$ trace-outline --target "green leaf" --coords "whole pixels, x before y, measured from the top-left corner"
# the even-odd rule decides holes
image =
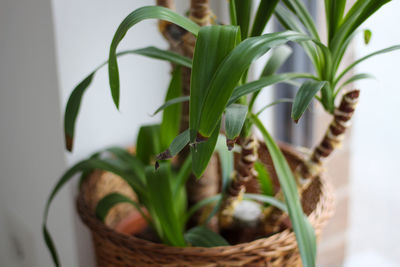
[[[368,45],[370,41],[372,36],[372,32],[368,29],[367,29],[365,30],[364,31],[364,42],[367,46]]]
[[[137,193],[143,193],[143,186],[140,179],[134,175],[134,170],[130,174],[123,169],[114,161],[100,159],[92,156],[91,158],[84,160],[80,161],[66,171],[63,175],[57,182],[50,194],[46,202],[45,208],[44,210],[42,227],[44,239],[49,250],[52,256],[53,261],[56,266],[60,265],[56,248],[49,232],[47,228],[47,222],[50,206],[55,197],[64,185],[73,178],[76,174],[88,172],[96,169],[108,171],[113,173],[119,176],[125,180]]]
[[[342,22],[330,44],[330,47],[334,55],[335,55],[340,48],[346,41],[347,38],[354,33],[356,29],[381,7],[392,0],[357,0],[347,13]]]
[[[259,201],[272,206],[276,207],[285,212],[288,212],[285,203],[282,202],[273,197],[265,195],[255,194],[251,194],[248,193],[244,194],[244,199],[252,200],[255,201]]]
[[[312,17],[308,11],[307,10],[304,4],[299,0],[283,0],[283,2],[287,7],[293,11],[302,23],[306,28],[313,38],[319,41],[320,40],[317,29],[315,25]]]
[[[354,82],[358,80],[365,79],[375,79],[375,76],[372,75],[367,73],[361,73],[352,76],[341,84],[337,90],[335,92],[334,96],[336,97],[337,95],[343,87]]]
[[[239,135],[241,131],[244,124],[244,122],[246,118],[248,109],[247,106],[238,104],[232,104],[226,108],[225,117],[225,129],[226,135],[228,140],[235,140]]]
[[[251,115],[252,122],[257,126],[264,138],[265,143],[271,156],[281,187],[285,199],[289,214],[296,237],[302,260],[303,266],[311,267],[315,267],[316,249],[316,237],[311,225],[303,213],[300,201],[294,176],[284,156],[278,146],[257,117],[255,115]]]
[[[239,37],[239,28],[232,26],[208,26],[201,28],[196,43],[193,60],[193,65],[191,77],[190,106],[190,118],[191,142],[195,141],[199,120],[208,91],[208,86],[215,72],[219,65],[230,51],[234,48]]]
[[[139,131],[137,139],[136,150],[136,156],[146,165],[150,164],[152,160],[154,160],[156,155],[161,152],[160,135],[160,126],[161,125],[157,124],[152,125],[142,126]]]
[[[178,104],[184,102],[189,101],[190,97],[188,96],[180,96],[182,97],[177,97],[169,100],[167,101],[162,105],[158,108],[157,109],[152,115],[153,116],[157,114],[161,111],[167,108],[176,104]]]
[[[382,54],[394,51],[400,49],[400,45],[397,45],[376,51],[365,56],[355,61],[347,67],[339,74],[335,80],[335,84],[337,84],[344,76],[347,73],[357,65],[362,62],[376,55]]]
[[[167,148],[171,142],[179,132],[180,128],[180,122],[182,110],[181,104],[170,106],[164,109],[162,121],[160,127],[160,137],[161,149],[163,150]],[[180,67],[176,67],[172,73],[172,77],[167,93],[165,101],[178,98],[177,97],[181,96],[182,92],[182,73]]]
[[[217,142],[221,123],[219,122],[217,127],[214,130],[214,131],[210,137],[207,141],[198,143],[194,143],[190,148],[192,156],[192,166],[193,172],[197,178],[200,178],[207,166],[209,161],[210,160]]]
[[[237,25],[237,21],[236,6],[235,0],[228,0],[229,2],[229,7],[230,17],[231,25]]]
[[[185,233],[185,240],[193,246],[198,247],[210,247],[225,246],[229,246],[229,243],[220,235],[212,231],[206,227],[204,226],[199,226],[192,228]]]
[[[157,160],[162,160],[170,158],[176,155],[189,143],[190,139],[190,133],[189,129],[187,129],[176,137],[174,139],[167,150],[157,155]]]
[[[241,35],[241,39],[243,40],[247,38],[249,29],[250,21],[250,17],[252,6],[252,0],[236,0],[235,3],[235,7],[236,13],[237,23],[240,27]]]
[[[186,214],[185,217],[185,222],[186,222],[199,210],[205,206],[206,206],[213,203],[218,202],[222,200],[222,198],[221,194],[217,194],[217,195],[205,198],[199,201],[191,207],[190,208]]]
[[[102,67],[106,65],[109,61],[105,61],[98,66],[85,78],[74,88],[68,100],[65,111],[64,120],[64,130],[66,145],[67,150],[72,151],[75,129],[76,121],[79,111],[82,99],[83,96],[87,89],[90,85],[93,79],[96,72]],[[170,51],[164,50],[159,49],[155,47],[140,48],[142,49],[129,50],[123,51],[116,54],[117,57],[125,55],[134,54],[150,57],[151,58],[169,61],[175,64],[180,65],[191,68],[191,59]]]
[[[148,199],[152,201],[150,204],[152,208],[149,210],[152,218],[156,218],[161,224],[158,226],[163,230],[158,234],[165,244],[175,246],[185,246],[186,243],[183,237],[183,233],[182,224],[179,222],[184,218],[179,218],[175,207],[174,198],[172,191],[172,178],[169,164],[165,162],[161,162],[159,170],[155,170],[150,166],[146,167],[147,189]]]
[[[175,185],[173,189],[173,195],[177,194],[180,189],[185,187],[185,185],[187,180],[190,176],[192,172],[192,161],[191,157],[187,157],[182,166],[180,166],[178,174],[176,176],[176,181]]]
[[[264,30],[266,25],[274,12],[276,6],[279,1],[280,0],[261,0],[258,7],[256,15],[254,19],[254,20],[251,32],[251,36],[258,36],[262,34]]]
[[[267,34],[257,37],[251,37],[245,40],[233,49],[220,65],[216,71],[211,81],[207,90],[208,93],[204,103],[202,111],[200,115],[200,120],[198,132],[201,136],[209,137],[214,130],[236,86],[244,73],[253,61],[257,59],[274,47],[284,44],[289,41],[302,41],[309,40],[309,37],[297,32],[286,31],[275,33]]]
[[[259,183],[260,183],[263,194],[269,196],[273,196],[274,194],[274,187],[272,181],[272,180],[268,171],[264,165],[264,164],[258,161],[259,162],[255,162],[254,167],[258,175],[257,176]]]
[[[264,111],[268,108],[278,104],[281,103],[293,103],[294,100],[292,99],[286,98],[283,98],[279,99],[268,104],[261,108],[256,114],[258,116]]]
[[[228,102],[228,106],[234,103],[241,97],[258,91],[268,86],[279,83],[283,82],[287,82],[293,79],[300,78],[306,78],[315,79],[315,77],[307,73],[285,73],[281,74],[276,74],[261,78],[257,80],[238,86],[234,89],[232,94]]]
[[[158,19],[168,21],[173,23],[179,26],[196,35],[200,29],[199,25],[198,25],[189,19],[170,10],[170,9],[158,6],[146,6],[135,10],[131,13],[122,21],[114,35],[110,48],[109,57],[109,63],[108,67],[109,73],[109,81],[111,89],[112,96],[115,104],[118,109],[119,105],[119,91],[120,87],[118,66],[117,62],[116,51],[119,44],[122,40],[126,34],[128,30],[138,23],[144,20],[151,19]]]
[[[271,55],[266,64],[261,74],[260,78],[272,75],[280,68],[292,53],[292,49],[288,46],[287,45],[283,45],[276,48],[275,48],[271,51]],[[255,102],[260,92],[259,90],[252,95],[249,105],[249,110],[252,110]]]
[[[325,10],[326,18],[328,33],[328,43],[331,41],[334,36],[342,21],[346,4],[346,0],[325,0]]]
[[[135,208],[148,223],[149,225],[151,224],[151,220],[143,213],[142,209],[139,204],[126,196],[123,195],[119,193],[110,193],[102,198],[97,204],[96,206],[95,213],[97,218],[104,222],[109,211],[116,205],[122,203],[128,203],[135,207]]]
[[[323,86],[325,86],[326,82],[324,80],[323,82],[319,81],[310,81],[310,80],[304,82],[298,91],[296,95],[293,103],[291,116],[294,121],[297,122],[300,118],[311,102],[314,97]]]

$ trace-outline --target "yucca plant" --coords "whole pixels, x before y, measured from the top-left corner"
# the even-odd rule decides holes
[[[306,83],[300,88],[295,98],[292,113],[293,120],[297,122],[313,98],[317,99],[328,113],[333,115],[332,121],[328,128],[326,133],[319,145],[314,149],[309,158],[298,168],[297,175],[304,189],[309,185],[312,179],[322,172],[323,160],[327,158],[336,147],[340,146],[345,131],[348,126],[354,112],[361,91],[354,89],[343,94],[340,102],[337,106],[335,102],[343,88],[358,80],[372,78],[372,74],[364,73],[351,74],[352,70],[360,63],[374,56],[400,49],[400,45],[391,46],[367,55],[353,62],[347,66],[343,66],[343,58],[351,42],[359,31],[361,25],[384,5],[390,2],[390,0],[356,0],[345,13],[346,4],[348,4],[346,0],[325,0],[326,34],[326,43],[322,42],[315,23],[301,0],[283,0],[281,4],[276,7],[275,15],[284,28],[308,34],[314,40],[300,43],[304,49],[313,65],[315,72],[313,80]],[[365,44],[371,40],[371,32],[367,29],[363,31]],[[309,88],[310,83],[325,81],[325,86]]]
[[[344,75],[361,60],[344,70],[342,74],[336,75],[342,57],[355,29],[355,24],[360,24],[381,6],[380,2],[357,1],[344,18],[342,8],[346,1],[326,1],[330,31],[328,45],[322,44],[311,18],[301,2],[296,0],[281,1],[287,8],[279,5],[277,0],[261,0],[254,19],[251,18],[251,0],[229,0],[231,25],[217,25],[208,12],[208,0],[192,0],[189,19],[172,11],[173,1],[156,1],[161,6],[146,6],[133,11],[120,24],[111,43],[108,60],[99,66],[74,89],[67,103],[65,115],[65,133],[67,148],[72,149],[75,126],[82,98],[98,69],[107,64],[112,98],[117,108],[119,107],[120,89],[117,57],[129,54],[135,54],[172,62],[173,67],[172,78],[165,97],[165,103],[154,112],[163,112],[161,124],[144,126],[139,130],[135,156],[120,148],[110,148],[99,152],[73,166],[60,179],[51,194],[45,209],[43,231],[46,242],[52,254],[55,264],[59,265],[58,256],[46,226],[50,203],[62,186],[76,174],[81,173],[83,182],[91,171],[98,169],[115,173],[127,182],[137,194],[137,203],[121,194],[113,193],[104,197],[97,205],[96,214],[103,221],[111,207],[122,202],[131,203],[143,216],[163,243],[173,246],[216,246],[229,244],[221,236],[207,228],[207,223],[215,214],[219,214],[219,225],[222,230],[231,226],[235,205],[244,197],[263,202],[284,210],[290,217],[304,266],[315,266],[316,247],[315,234],[302,210],[295,178],[284,156],[258,117],[271,103],[254,112],[255,102],[261,89],[280,82],[299,83],[294,79],[303,79],[293,105],[293,119],[298,120],[317,92],[321,91],[321,96],[316,96],[330,113],[334,113],[334,100],[341,87],[338,83]],[[118,46],[131,27],[146,19],[158,19],[160,30],[170,44],[170,52],[153,47],[117,52]],[[192,174],[200,180],[214,152],[219,154],[222,170],[222,192],[202,200],[189,208],[186,200],[193,193],[186,191],[185,184]],[[311,57],[316,69],[316,74],[300,73],[275,73],[291,52],[284,44],[290,41],[299,43]],[[278,192],[271,191],[270,181],[263,165],[257,162],[258,142],[253,133],[254,126],[259,129],[270,154],[280,183],[281,192],[276,199],[271,196]],[[273,52],[260,77],[252,82],[247,79],[251,64],[269,51]],[[188,229],[188,219],[199,209],[213,202],[215,206],[199,226]],[[281,22],[289,31],[261,34],[274,11]],[[257,178],[261,185],[260,195],[245,195],[246,183]],[[358,94],[346,95],[348,100],[339,111],[345,112]],[[234,168],[232,148],[236,145],[241,160]],[[362,76],[355,76],[347,82],[354,81]],[[170,160],[179,154],[179,161]],[[226,145],[221,145],[224,137]],[[275,104],[286,100],[278,100]],[[333,3],[340,3],[338,7]]]

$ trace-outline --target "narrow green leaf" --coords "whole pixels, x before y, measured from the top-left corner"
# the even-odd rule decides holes
[[[321,98],[317,99],[320,100],[321,103],[326,111],[332,114],[334,113],[335,106],[334,101],[334,90],[330,83],[327,83],[322,87],[321,92]]]
[[[126,34],[128,30],[138,23],[144,20],[151,19],[158,19],[168,21],[173,23],[179,26],[196,35],[200,29],[199,25],[198,25],[189,19],[170,10],[170,9],[158,6],[146,6],[135,10],[131,13],[122,21],[114,35],[110,48],[109,58],[108,62],[109,62],[108,68],[109,72],[109,81],[111,89],[112,96],[115,104],[118,109],[119,105],[119,91],[120,87],[119,80],[119,74],[116,54],[116,50],[119,44],[122,40]]]
[[[347,73],[357,65],[362,62],[376,55],[382,54],[394,51],[400,49],[400,45],[397,45],[376,51],[365,56],[355,61],[347,67],[339,74],[335,80],[335,84],[337,84],[344,76]]]
[[[262,34],[269,20],[274,12],[275,8],[279,1],[280,0],[261,0],[258,7],[256,15],[254,19],[254,20],[250,36],[258,36]]]
[[[239,135],[242,129],[244,122],[246,118],[248,109],[247,106],[238,104],[232,104],[226,108],[225,117],[225,129],[226,135],[228,140],[235,140]]]
[[[190,139],[190,133],[189,129],[188,129],[183,132],[174,138],[174,139],[171,143],[168,149],[161,153],[157,155],[157,159],[160,160],[164,160],[172,157],[176,155],[189,143]]]
[[[83,172],[88,172],[96,169],[108,171],[113,173],[119,176],[125,180],[137,193],[143,193],[143,187],[141,181],[137,177],[122,170],[120,168],[114,161],[104,160],[100,159],[96,157],[92,157],[85,160],[80,161],[66,171],[63,175],[57,182],[47,199],[43,215],[43,222],[42,224],[43,236],[47,246],[52,256],[53,261],[56,266],[60,265],[56,248],[49,232],[47,228],[47,222],[50,206],[55,197],[64,185],[69,181],[77,174]]]
[[[136,148],[136,156],[146,165],[150,164],[152,160],[154,160],[156,155],[161,152],[160,135],[160,125],[158,124],[152,125],[142,126],[139,131],[137,139]]]
[[[177,97],[169,100],[167,101],[162,105],[158,108],[157,109],[152,115],[153,116],[157,114],[161,111],[171,106],[188,101],[189,101],[190,97],[188,96],[180,96],[182,97]]]
[[[325,10],[327,27],[328,39],[328,43],[331,41],[334,36],[342,21],[346,4],[346,0],[325,0]]]
[[[261,108],[256,114],[258,116],[264,111],[270,107],[271,107],[278,104],[283,103],[293,103],[293,101],[295,100],[286,98],[282,98],[280,99],[279,99],[268,104]]]
[[[236,0],[235,2],[235,6],[237,21],[237,26],[238,24],[240,26],[241,36],[242,41],[248,37],[249,26],[250,24],[250,16],[252,8],[252,0]]]
[[[368,45],[370,41],[372,36],[372,32],[368,29],[367,29],[365,30],[364,31],[364,42],[367,46]]]
[[[221,194],[217,194],[217,195],[205,198],[199,201],[191,207],[190,208],[186,214],[185,216],[185,220],[186,222],[199,210],[205,206],[219,201],[223,199],[222,198]]]
[[[361,73],[352,76],[341,84],[337,90],[335,92],[334,96],[336,97],[339,92],[347,85],[352,83],[358,80],[367,79],[375,79],[375,76],[372,75],[367,73]]]
[[[293,79],[302,78],[317,79],[317,78],[307,73],[284,73],[282,74],[276,74],[260,78],[260,79],[238,86],[234,89],[232,94],[228,102],[228,106],[234,103],[241,97],[258,91],[268,86],[279,83],[283,82],[287,82]]]
[[[215,72],[219,65],[230,51],[234,48],[239,37],[239,28],[234,26],[208,26],[201,28],[196,43],[193,60],[193,68],[191,76],[190,109],[190,118],[191,142],[194,142],[196,137],[199,121],[203,107],[208,91],[208,86]]]
[[[162,121],[160,127],[160,136],[161,150],[165,150],[179,132],[180,128],[180,122],[182,110],[181,103],[176,105],[171,105],[165,108],[163,112],[163,116]],[[172,74],[172,78],[168,88],[167,93],[165,100],[166,101],[180,97],[182,93],[182,73],[180,67],[176,67]]]
[[[257,117],[255,115],[251,115],[252,122],[257,126],[264,138],[265,143],[271,156],[278,177],[288,210],[288,211],[296,237],[302,260],[303,266],[311,267],[315,267],[316,249],[316,237],[311,225],[303,213],[300,201],[294,176],[284,156],[278,146]]]
[[[206,168],[211,157],[214,151],[218,138],[221,123],[219,122],[217,127],[215,127],[214,131],[208,140],[204,142],[198,143],[193,144],[190,148],[192,156],[192,166],[193,172],[197,178],[200,178]]]
[[[271,196],[256,194],[250,194],[246,193],[245,195],[244,193],[244,199],[263,202],[263,203],[268,204],[277,208],[285,212],[288,212],[286,205],[282,202]]]
[[[198,132],[201,136],[209,137],[214,130],[236,86],[241,78],[242,75],[248,68],[252,62],[260,57],[274,47],[284,44],[289,41],[304,41],[310,39],[305,35],[300,33],[289,31],[267,34],[257,37],[251,37],[245,40],[233,49],[220,65],[214,75],[207,90],[208,94],[207,94],[201,114]]]
[[[180,223],[179,224],[180,219],[175,208],[174,198],[172,194],[172,178],[169,164],[165,162],[161,162],[159,170],[155,170],[150,166],[146,167],[147,189],[148,199],[150,199],[152,209],[150,209],[151,217],[153,218],[157,217],[161,224],[162,234],[158,233],[166,244],[174,246],[185,246],[186,243],[183,237],[183,230]]]
[[[259,183],[260,183],[263,194],[267,196],[274,196],[274,187],[272,181],[272,179],[268,171],[264,165],[264,164],[258,161],[259,162],[255,162],[254,167],[258,175],[257,176]]]
[[[210,247],[225,246],[229,246],[229,243],[220,235],[212,231],[206,227],[204,226],[199,226],[192,228],[185,233],[185,240],[193,246],[198,247]]]
[[[104,222],[109,211],[116,205],[122,203],[128,203],[135,207],[135,208],[148,223],[149,225],[151,224],[151,220],[144,213],[142,209],[139,204],[126,196],[119,193],[114,192],[109,194],[105,196],[98,202],[96,206],[95,213],[97,218]]]
[[[182,166],[181,165],[179,171],[176,176],[176,181],[175,185],[173,189],[173,195],[177,194],[179,190],[185,186],[187,180],[192,172],[192,160],[190,156],[188,157],[187,157]]]
[[[65,111],[64,120],[64,130],[66,146],[67,150],[72,151],[75,128],[77,116],[78,116],[82,98],[87,89],[90,85],[96,72],[102,67],[106,65],[109,61],[105,61],[96,67],[92,73],[91,73],[82,81],[74,88],[68,100]],[[125,55],[133,54],[145,56],[156,59],[164,60],[169,61],[175,64],[180,65],[191,68],[191,59],[170,51],[164,50],[159,49],[155,47],[148,47],[139,49],[122,51],[116,54],[117,57]]]
[[[228,0],[229,2],[229,7],[230,17],[231,25],[237,25],[237,21],[236,6],[235,2],[237,1],[234,0]]]
[[[297,122],[300,118],[311,102],[314,97],[323,86],[325,86],[326,82],[324,80],[323,82],[319,81],[310,81],[310,80],[304,82],[298,91],[296,95],[293,103],[291,116],[294,121]]]

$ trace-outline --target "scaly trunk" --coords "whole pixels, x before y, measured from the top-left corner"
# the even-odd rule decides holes
[[[248,185],[254,181],[259,182],[255,179],[256,175],[254,168],[254,164],[258,159],[258,142],[254,135],[249,136],[244,138],[241,138],[240,143],[241,148],[240,157],[237,162],[233,178],[229,186],[226,197],[223,202],[219,216],[219,225],[221,229],[230,228],[233,222],[233,217],[235,209],[237,205],[242,199]]]
[[[319,175],[323,169],[323,161],[330,156],[334,149],[340,146],[344,136],[344,134],[349,125],[359,98],[360,90],[353,90],[343,95],[340,105],[335,109],[333,119],[324,137],[318,146],[313,151],[309,159],[300,165],[296,171],[296,177],[299,179],[300,185],[304,190],[309,185],[313,178]]]

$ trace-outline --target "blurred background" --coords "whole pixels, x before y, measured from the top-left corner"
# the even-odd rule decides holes
[[[56,180],[68,166],[98,149],[110,145],[128,145],[134,142],[139,125],[156,121],[159,117],[148,116],[162,103],[169,78],[170,68],[168,64],[137,56],[127,56],[119,60],[122,85],[120,112],[114,108],[110,95],[106,68],[99,71],[85,97],[78,121],[74,153],[68,153],[64,150],[62,117],[67,99],[73,87],[107,57],[109,45],[116,27],[127,14],[140,6],[154,4],[151,0],[142,1],[68,0],[0,0],[0,266],[52,266],[51,261],[42,239],[41,222],[45,201]],[[364,81],[353,85],[361,89],[361,97],[352,128],[342,149],[334,154],[327,168],[337,192],[337,211],[323,235],[319,249],[319,266],[355,266],[400,266],[400,205],[399,152],[400,148],[398,102],[400,91],[398,83],[400,51],[370,59],[361,65],[355,71],[372,73],[377,79]],[[57,198],[51,211],[49,224],[61,256],[62,266],[94,266],[89,235],[75,211],[76,186],[71,184]],[[268,111],[262,118],[277,139],[303,146],[312,146],[320,139],[329,121],[316,104],[298,126],[292,125],[286,113],[291,110],[288,104]],[[349,60],[388,46],[400,43],[400,30],[399,24],[400,1],[393,1],[385,6],[361,28],[372,30],[372,40],[367,47],[359,35],[347,55]],[[162,48],[168,48],[158,31],[156,21],[152,20],[141,23],[128,33],[120,48],[138,48],[152,45]],[[264,91],[262,101],[271,102],[273,98],[293,95],[293,88],[284,87]],[[222,22],[227,19],[227,1],[211,1],[214,12]],[[308,65],[301,53],[295,53],[286,68],[308,69]],[[306,1],[322,28],[324,23],[320,15],[323,10],[323,1]],[[181,13],[187,9],[188,0],[175,1]],[[252,73],[261,71],[263,57]],[[269,30],[279,30],[279,25],[270,25]]]

